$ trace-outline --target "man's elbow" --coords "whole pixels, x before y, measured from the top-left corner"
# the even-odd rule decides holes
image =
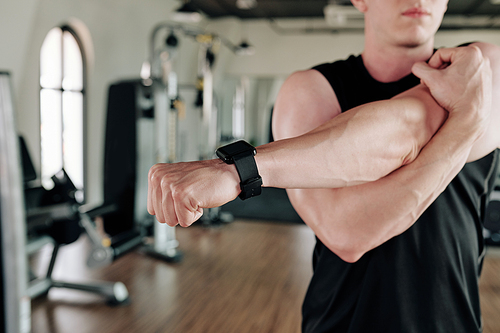
[[[352,233],[345,233],[339,236],[338,232],[335,237],[329,237],[327,236],[322,240],[325,246],[338,256],[339,258],[348,263],[354,263],[358,261],[370,249],[365,242],[360,241],[359,235],[355,235]]]
[[[342,191],[331,189],[304,189],[296,190],[287,190],[288,195],[293,206],[302,219],[314,232],[324,245],[341,259],[346,262],[353,263],[359,260],[368,251],[375,247],[378,235],[371,233],[366,233],[366,228],[352,223],[355,218],[352,214],[357,209],[345,209],[344,201],[340,197],[333,195]],[[324,209],[326,204],[329,209]],[[332,202],[337,202],[337,204],[332,204]]]
[[[344,261],[348,263],[355,263],[363,256],[365,252],[353,251],[348,251],[344,252],[340,252],[336,253],[337,256]]]

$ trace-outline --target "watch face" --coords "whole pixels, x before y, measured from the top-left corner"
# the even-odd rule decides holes
[[[223,159],[224,161],[228,160],[232,160],[232,157],[239,154],[243,153],[248,152],[254,155],[255,155],[256,151],[254,147],[248,143],[242,140],[240,140],[225,146],[221,147],[217,150],[217,154],[219,158]]]

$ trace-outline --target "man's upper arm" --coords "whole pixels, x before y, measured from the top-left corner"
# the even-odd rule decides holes
[[[298,136],[316,128],[341,113],[340,107],[335,94],[332,88],[324,76],[316,70],[307,70],[294,73],[286,80],[278,95],[273,113],[273,124],[272,122],[273,136],[278,140]]]
[[[360,224],[358,229],[351,226],[353,220],[359,221],[360,213],[366,211],[358,206],[367,201],[374,200],[379,204],[372,206],[377,210],[385,201],[394,203],[394,197],[384,201],[384,197],[393,193],[393,183],[387,181],[377,186],[373,181],[369,192],[364,187],[333,189],[287,189],[290,200],[297,212],[331,250],[347,261],[354,260],[367,250],[395,235],[387,235],[386,229],[401,231],[386,221],[391,221],[403,214],[398,209],[396,217],[384,218],[384,226],[373,232],[374,216],[363,220],[369,222],[371,228]],[[335,122],[343,116],[337,117],[341,111],[334,92],[325,78],[318,71],[307,71],[294,74],[285,83],[277,99],[273,121],[274,136],[278,140],[301,135],[323,125],[330,121]],[[420,140],[410,140],[415,142],[421,141],[420,146],[429,139],[444,121],[446,112],[439,107],[426,88],[421,85],[397,97],[392,102],[379,104],[390,111],[382,114],[383,123],[394,123],[394,117],[401,117],[415,120],[398,123],[405,132],[413,133],[410,137],[423,136]],[[372,136],[365,137],[368,131],[360,131],[357,136],[366,139],[368,146],[374,140]],[[379,112],[372,107],[363,110],[355,122],[366,116],[365,112]],[[397,141],[404,141],[400,131],[388,136]],[[409,106],[406,113],[402,107],[403,104]],[[412,130],[408,129],[404,124],[411,124]],[[364,244],[358,247],[360,238]],[[330,219],[332,215],[336,216],[335,220]],[[375,164],[373,160],[366,161]],[[380,191],[373,191],[377,187]]]
[[[479,159],[489,153],[496,148],[500,148],[500,47],[496,45],[485,43],[473,43],[480,48],[484,56],[489,59],[493,75],[492,80],[492,106],[489,125],[486,132],[474,145],[469,156],[468,161],[469,162]]]

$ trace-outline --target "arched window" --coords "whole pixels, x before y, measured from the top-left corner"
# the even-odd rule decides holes
[[[40,55],[40,106],[41,160],[41,173],[42,183],[47,189],[52,186],[51,177],[64,168],[74,184],[78,188],[77,199],[83,203],[84,198],[85,172],[85,147],[84,143],[85,123],[85,87],[86,83],[85,66],[85,59],[80,42],[75,32],[68,25],[51,29],[43,42]]]

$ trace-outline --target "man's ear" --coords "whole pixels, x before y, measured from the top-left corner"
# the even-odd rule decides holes
[[[367,6],[365,0],[351,0],[351,2],[355,8],[357,8],[360,12],[365,13],[367,9]]]

